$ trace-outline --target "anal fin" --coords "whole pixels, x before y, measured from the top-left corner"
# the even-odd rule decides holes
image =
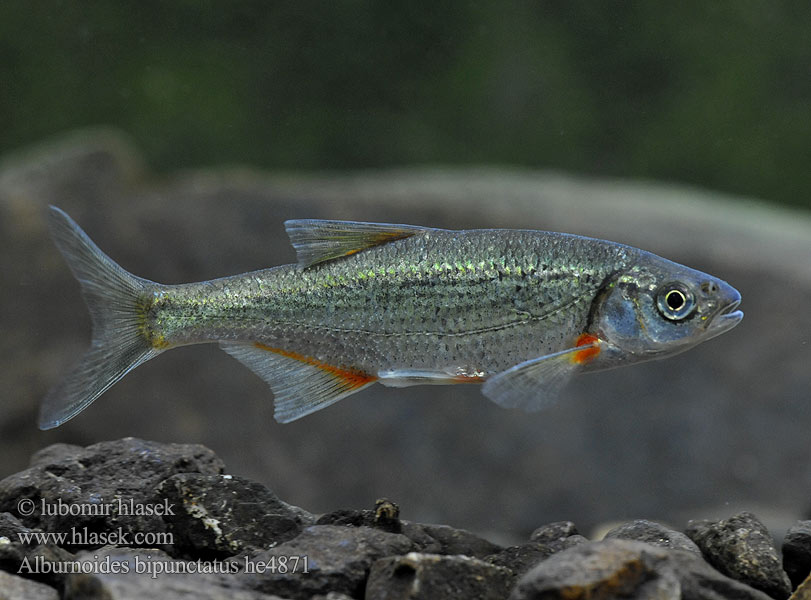
[[[241,362],[264,380],[271,388],[274,394],[275,411],[273,416],[278,422],[285,423],[293,421],[326,407],[374,383],[378,377],[353,369],[331,365],[313,358],[266,345],[259,342],[221,342],[222,349]]]
[[[520,363],[487,379],[482,390],[483,394],[497,404],[506,408],[519,408],[529,412],[536,412],[556,402],[563,388],[582,365],[594,359],[600,353],[600,339],[584,333],[577,339],[576,346],[557,352]]]

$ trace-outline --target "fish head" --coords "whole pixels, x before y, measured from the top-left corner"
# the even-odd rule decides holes
[[[635,265],[614,277],[597,298],[592,322],[595,332],[605,345],[605,352],[601,352],[598,368],[608,368],[622,364],[666,357],[681,352],[730,330],[742,320],[743,313],[736,309],[741,299],[740,293],[726,282],[710,275],[672,262],[646,252]]]

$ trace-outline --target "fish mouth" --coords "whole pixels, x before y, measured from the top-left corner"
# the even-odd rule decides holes
[[[709,339],[725,332],[736,326],[742,319],[744,313],[740,310],[736,310],[741,300],[737,298],[723,307],[710,319],[706,330],[707,334],[704,339]]]

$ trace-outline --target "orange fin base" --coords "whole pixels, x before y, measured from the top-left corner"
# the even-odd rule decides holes
[[[599,346],[600,342],[599,338],[591,334],[585,333],[579,336],[575,345],[577,347],[585,346],[582,350],[577,351],[572,354],[571,361],[577,364],[585,364],[591,361],[598,356],[601,350]]]
[[[279,348],[269,346],[258,342],[253,343],[256,348],[296,360],[314,367],[334,377],[342,382],[342,386],[346,391],[359,389],[377,380],[378,378],[356,369],[335,366],[318,360],[314,358]]]

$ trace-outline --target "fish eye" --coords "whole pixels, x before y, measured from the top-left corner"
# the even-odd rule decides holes
[[[674,283],[663,286],[657,295],[657,306],[660,313],[667,319],[677,321],[685,319],[692,314],[696,307],[694,296],[687,288],[680,284]]]

